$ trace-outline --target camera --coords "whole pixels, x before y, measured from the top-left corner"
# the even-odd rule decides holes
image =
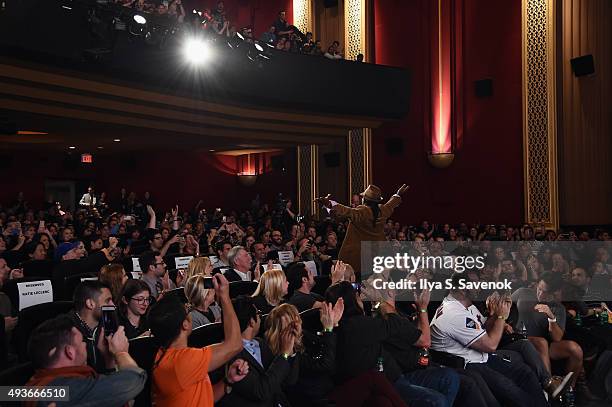
[[[207,289],[214,289],[213,278],[214,277],[204,277],[203,282],[204,288]]]

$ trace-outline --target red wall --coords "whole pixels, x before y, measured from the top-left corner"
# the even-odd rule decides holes
[[[227,18],[239,29],[246,26],[253,26],[255,30],[255,35],[258,39],[269,27],[276,19],[279,11],[284,10],[287,12],[287,19],[289,23],[293,22],[293,0],[225,0],[225,7]],[[217,0],[190,0],[185,2],[189,7],[185,12],[191,13],[194,8],[200,10],[205,8],[216,9]]]
[[[32,152],[21,158],[15,157],[2,172],[2,188],[0,188],[0,204],[5,205],[13,202],[18,192],[23,191],[28,202],[38,209],[45,198],[44,193],[44,180],[62,180],[75,181],[84,190],[77,190],[77,200],[84,191],[88,183],[93,183],[98,193],[105,191],[109,194],[112,203],[118,200],[121,187],[136,193],[141,200],[146,190],[151,192],[156,208],[167,210],[178,202],[182,208],[191,209],[201,198],[206,208],[221,207],[225,209],[239,209],[248,208],[252,199],[260,193],[262,203],[273,203],[278,191],[291,198],[296,199],[296,173],[294,153],[292,149],[284,154],[286,172],[272,171],[270,159],[271,155],[266,155],[266,173],[258,176],[255,186],[247,187],[240,184],[235,174],[239,171],[236,157],[215,155],[208,153],[183,152],[157,153],[146,152],[111,155],[94,154],[94,164],[77,164],[77,168],[67,165],[62,155],[47,156],[43,153]],[[28,161],[25,169],[20,165],[24,160]]]
[[[375,5],[375,63],[409,68],[412,74],[411,106],[409,114],[404,120],[386,124],[373,132],[373,179],[389,194],[404,182],[412,185],[405,202],[396,214],[402,221],[417,222],[424,219],[434,222],[522,223],[523,219],[521,40],[521,1],[509,0],[492,2],[484,0],[456,0],[463,3],[463,17],[459,19],[463,27],[463,97],[459,102],[463,110],[463,134],[452,166],[443,170],[433,168],[427,161],[427,152],[431,150],[431,136],[428,132],[430,110],[429,81],[430,23],[433,3],[428,0],[376,0]],[[493,78],[493,97],[481,99],[475,97],[474,81],[483,78]],[[404,149],[402,155],[390,155],[386,153],[385,138],[398,137],[403,139]]]

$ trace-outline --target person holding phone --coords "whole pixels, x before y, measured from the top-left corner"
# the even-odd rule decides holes
[[[74,325],[80,332],[86,345],[87,357],[87,364],[93,368],[99,373],[106,373],[111,367],[108,363],[98,345],[101,340],[101,326],[103,319],[103,312],[102,308],[105,306],[114,306],[112,294],[109,288],[98,281],[87,280],[82,282],[76,287],[73,295],[74,309],[68,314]]]
[[[215,302],[215,292],[212,285],[212,278],[204,275],[194,275],[187,280],[185,284],[185,293],[188,303],[191,308],[190,315],[192,319],[192,325],[194,329],[200,326],[207,324],[221,321],[221,308]]]
[[[65,386],[69,388],[70,405],[79,405],[119,407],[125,405],[139,394],[144,387],[147,375],[145,371],[138,366],[128,353],[129,343],[121,326],[113,335],[101,335],[99,347],[113,369],[109,375],[101,375],[86,364],[87,358],[86,346],[82,334],[67,315],[61,315],[53,319],[44,322],[33,331],[28,344],[28,353],[36,372],[26,385],[31,386]],[[27,401],[24,406],[49,406],[49,401]]]
[[[228,367],[225,379],[212,385],[208,373],[222,367],[243,349],[239,323],[229,295],[229,282],[220,273],[213,277],[214,290],[224,312],[223,324],[224,336],[223,342],[202,348],[193,348],[188,346],[188,338],[192,331],[192,320],[185,305],[175,296],[164,297],[153,306],[149,314],[151,332],[159,349],[155,356],[152,372],[152,392],[155,405],[159,407],[182,406],[198,406],[211,407],[226,394],[231,391],[231,386],[242,379],[248,374],[249,366],[242,360],[233,361]]]

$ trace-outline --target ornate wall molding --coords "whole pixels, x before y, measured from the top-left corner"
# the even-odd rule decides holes
[[[559,228],[556,130],[556,113],[555,19],[554,0],[522,0],[522,43],[523,65],[523,129],[525,209],[525,220],[530,223],[543,223],[549,227]]]
[[[297,146],[297,159],[298,163],[297,167],[298,199],[298,209],[300,214],[309,216],[316,215],[318,210],[317,206],[313,201],[318,195],[318,146],[314,145]]]
[[[353,193],[358,193],[364,191],[367,186],[372,182],[372,163],[371,144],[372,130],[368,128],[350,130],[347,142],[349,163],[348,167],[349,173],[349,203]],[[345,0],[344,4],[345,10],[345,59],[350,60],[355,60],[358,54],[364,54],[364,61],[369,61],[369,57],[368,46],[370,42],[368,29],[369,7],[369,0]]]
[[[362,53],[368,62],[368,54],[367,49],[368,39],[366,23],[367,19],[366,12],[366,0],[345,0],[344,4],[345,10],[345,44],[344,48],[345,52],[345,59],[350,60],[355,60],[358,54]]]
[[[349,203],[353,193],[361,193],[371,182],[372,175],[371,172],[372,168],[371,161],[371,129],[356,129],[349,132],[348,141],[348,153],[349,189]]]
[[[313,32],[314,22],[314,0],[293,0],[293,23],[298,29],[304,33],[309,32]]]

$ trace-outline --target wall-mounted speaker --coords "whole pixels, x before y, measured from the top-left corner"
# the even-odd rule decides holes
[[[403,153],[404,147],[404,140],[398,137],[392,137],[390,138],[385,139],[385,146],[387,155],[400,155]]]
[[[595,74],[594,59],[592,54],[586,55],[571,59],[570,61],[572,69],[576,77],[578,77]]]
[[[493,80],[489,78],[478,80],[474,82],[475,95],[479,98],[485,98],[493,96]]]
[[[325,162],[325,166],[329,168],[335,168],[340,166],[340,153],[338,152],[330,152],[332,153],[327,153],[323,154],[324,162]]]

